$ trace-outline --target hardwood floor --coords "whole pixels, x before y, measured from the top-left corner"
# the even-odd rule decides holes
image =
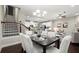
[[[79,42],[78,44],[72,43],[71,43],[69,47],[69,51],[67,52],[72,53],[79,53]]]
[[[21,44],[17,44],[15,45],[3,48],[2,49],[1,53],[23,53],[23,50]]]
[[[24,53],[23,49],[22,48],[21,44],[16,44],[18,45],[15,45],[3,48],[1,52],[2,53]],[[71,43],[69,47],[69,48],[68,52],[71,53],[79,53],[79,44],[73,44]]]

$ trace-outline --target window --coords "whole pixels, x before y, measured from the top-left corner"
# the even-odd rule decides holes
[[[15,7],[9,6],[8,5],[6,12],[7,10],[7,14],[13,16],[14,8]]]

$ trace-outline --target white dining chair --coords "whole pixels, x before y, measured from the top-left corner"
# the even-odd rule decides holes
[[[20,38],[22,42],[22,46],[24,50],[28,53],[42,53],[42,47],[37,47],[33,45],[32,41],[29,36],[24,34],[20,33]]]
[[[48,48],[46,52],[49,53],[67,53],[68,51],[68,47],[69,49],[70,42],[72,38],[72,36],[70,35],[66,36],[65,36],[62,41],[60,45],[60,48],[58,50],[56,47],[52,47]]]
[[[56,39],[56,32],[48,31],[47,36],[49,40],[53,40]],[[53,46],[55,46],[55,42],[54,44],[51,44],[50,47]]]
[[[41,35],[47,35],[47,31],[42,31]]]
[[[47,34],[49,38],[55,38],[56,36],[56,32],[49,31]]]
[[[33,33],[33,31],[25,31],[25,34],[31,36]]]

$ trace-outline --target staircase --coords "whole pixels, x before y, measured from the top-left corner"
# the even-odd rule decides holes
[[[16,23],[12,23],[12,22],[16,22],[15,17],[13,16],[7,15],[4,20],[4,21],[8,23],[3,23],[2,26],[2,31],[3,37],[11,36],[18,35],[19,34],[18,29],[18,25]],[[11,22],[11,23],[10,24],[10,22]]]

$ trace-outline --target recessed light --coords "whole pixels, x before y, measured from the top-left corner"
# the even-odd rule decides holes
[[[37,14],[38,17],[42,17],[41,16],[40,12],[39,14]]]
[[[26,16],[29,17],[31,16]]]
[[[78,14],[79,16],[79,13],[74,14],[77,16]]]
[[[47,14],[47,12],[45,11],[43,11],[42,16],[48,15]]]
[[[60,19],[63,17],[59,16],[59,20]]]
[[[71,7],[75,7],[75,5],[71,5]]]
[[[35,23],[32,21],[29,23],[32,25]]]
[[[42,16],[45,16],[45,14],[42,14]]]

